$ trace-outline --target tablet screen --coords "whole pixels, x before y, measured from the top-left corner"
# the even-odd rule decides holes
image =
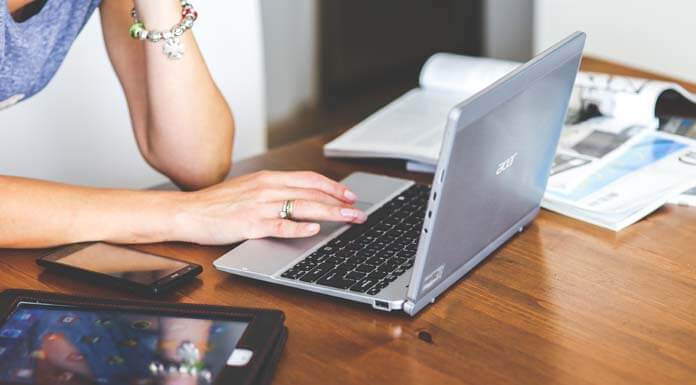
[[[196,319],[156,316],[145,314],[122,312],[81,310],[51,305],[20,304],[0,327],[0,382],[45,385],[65,384],[172,385],[200,385],[211,384],[220,373],[247,327],[249,322]]]
[[[178,261],[131,249],[102,243],[95,243],[54,261],[55,262],[72,267],[108,275],[147,285],[153,284],[159,280],[181,270],[187,266],[184,262]]]

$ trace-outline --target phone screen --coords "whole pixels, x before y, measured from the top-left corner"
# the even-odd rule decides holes
[[[207,385],[215,382],[248,326],[248,321],[200,319],[122,311],[87,310],[60,306],[21,303],[0,326],[0,383],[14,383],[44,385],[67,384],[121,385],[132,384],[155,385]]]
[[[80,269],[99,273],[146,285],[150,285],[186,267],[186,263],[127,248],[115,246],[103,243],[96,243],[56,260],[56,263]]]

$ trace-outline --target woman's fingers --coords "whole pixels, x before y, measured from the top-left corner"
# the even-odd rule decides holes
[[[301,221],[334,222],[355,223],[364,223],[368,216],[360,210],[344,206],[329,205],[313,201],[301,200],[297,200],[293,202],[292,218]],[[278,217],[283,205],[283,201],[265,204],[263,211],[268,218]]]
[[[275,219],[263,220],[258,226],[259,227],[252,238],[264,238],[268,237],[281,238],[304,238],[313,236],[319,233],[320,229],[319,224],[313,223],[302,223],[289,220]]]
[[[281,185],[294,188],[311,189],[318,190],[330,195],[341,201],[349,203],[354,203],[359,198],[354,193],[341,184],[317,173],[311,172],[269,172],[262,177],[265,178],[274,185]]]
[[[339,200],[332,196],[322,191],[316,190],[297,188],[280,188],[276,189],[267,189],[260,192],[257,197],[261,202],[276,202],[288,200],[305,200],[318,202],[328,205],[341,206],[346,204],[346,202]]]

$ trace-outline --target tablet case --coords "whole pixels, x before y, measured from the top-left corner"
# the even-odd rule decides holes
[[[0,293],[0,322],[5,320],[19,303],[53,304],[85,309],[150,313],[162,312],[172,316],[205,318],[242,319],[249,320],[249,325],[237,347],[253,350],[255,354],[248,365],[242,368],[225,368],[213,385],[269,385],[272,381],[278,363],[282,355],[288,336],[288,331],[284,324],[284,314],[277,310],[258,309],[156,302],[152,301],[136,301],[93,298],[24,290],[8,290]],[[20,385],[13,383],[0,382],[0,385]]]

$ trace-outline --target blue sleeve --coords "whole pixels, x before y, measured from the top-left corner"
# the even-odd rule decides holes
[[[0,67],[3,63],[5,58],[5,38],[7,27],[6,23],[8,15],[7,0],[0,0]]]

